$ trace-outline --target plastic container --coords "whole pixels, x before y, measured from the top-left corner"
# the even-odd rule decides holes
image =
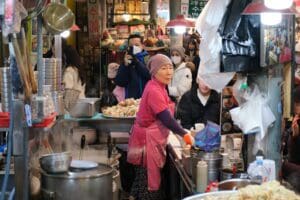
[[[202,160],[198,162],[197,167],[197,177],[196,181],[197,191],[198,192],[202,193],[205,192],[206,186],[207,188],[208,176],[208,166],[206,162]]]
[[[264,167],[263,162],[263,158],[262,156],[258,156],[256,157],[255,166],[253,167],[248,169],[248,173],[250,178],[252,182],[260,184],[264,182],[267,182],[268,180],[269,173],[267,169]]]

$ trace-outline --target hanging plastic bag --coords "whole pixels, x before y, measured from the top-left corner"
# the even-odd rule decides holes
[[[205,128],[196,134],[195,139],[195,146],[198,147],[206,152],[210,152],[219,148],[220,147],[221,139],[220,130],[220,126],[210,121],[208,121]]]
[[[252,91],[248,89],[243,96],[247,101],[238,107],[230,110],[231,117],[235,125],[236,125],[242,130],[244,134],[256,133],[260,133],[260,139],[263,139],[267,132],[268,127],[276,120],[275,117],[267,103],[267,98],[263,95],[260,92],[257,85],[254,85],[254,89]]]
[[[6,37],[11,33],[16,33],[20,32],[21,28],[21,21],[27,17],[28,15],[27,11],[24,7],[22,3],[18,1],[15,1],[15,4],[13,0],[9,1],[8,2],[5,8],[5,22],[3,25],[3,33],[4,37]],[[11,20],[6,20],[9,18]],[[9,15],[9,17],[6,16]]]
[[[210,72],[214,73],[220,72],[220,52],[222,48],[222,40],[218,32],[218,28],[221,22],[226,10],[228,4],[229,4],[230,0],[210,0],[205,6],[201,13],[196,21],[196,29],[201,36],[200,50],[199,55],[201,59],[200,68],[206,68],[201,70],[205,73]]]
[[[202,78],[207,85],[212,89],[218,92],[221,92],[224,87],[228,84],[235,74],[234,72],[230,72],[228,73],[213,73],[199,74],[198,76]],[[217,80],[219,81],[216,81]]]

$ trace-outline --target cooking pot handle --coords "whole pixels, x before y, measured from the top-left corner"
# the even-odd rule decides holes
[[[46,200],[55,200],[56,199],[55,196],[56,196],[54,191],[50,191],[43,189],[42,188],[43,199]]]

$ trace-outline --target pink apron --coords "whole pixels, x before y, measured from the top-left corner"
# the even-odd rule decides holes
[[[130,163],[137,165],[141,165],[147,168],[148,184],[148,190],[158,190],[160,186],[161,178],[160,170],[161,170],[165,163],[166,157],[166,151],[167,139],[169,134],[169,130],[158,120],[157,120],[147,127],[142,127],[137,119],[134,125],[132,130],[132,134],[129,140],[129,144],[127,160]],[[174,112],[175,104],[170,101],[168,107],[172,115]]]

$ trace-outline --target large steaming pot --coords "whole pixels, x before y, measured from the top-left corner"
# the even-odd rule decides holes
[[[108,166],[103,164],[99,164],[98,168],[76,172],[70,172],[62,174],[49,174],[43,171],[42,172],[42,195],[44,200],[69,200],[86,199],[91,200],[108,199],[106,200],[112,199],[112,168]]]

